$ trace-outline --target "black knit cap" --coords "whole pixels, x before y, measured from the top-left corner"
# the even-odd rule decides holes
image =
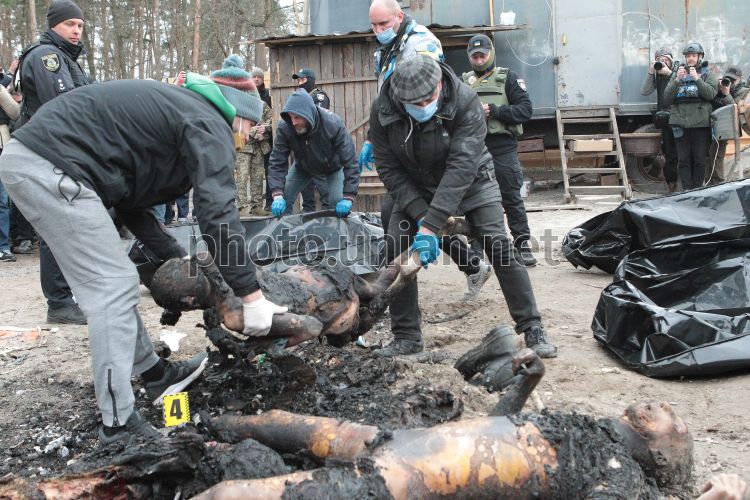
[[[48,26],[51,28],[69,19],[79,19],[84,20],[83,12],[79,6],[70,0],[53,0],[48,8],[47,15]]]
[[[408,58],[397,64],[390,79],[392,90],[396,98],[404,103],[418,103],[427,99],[434,93],[442,77],[442,71],[440,66],[430,55],[420,54]]]

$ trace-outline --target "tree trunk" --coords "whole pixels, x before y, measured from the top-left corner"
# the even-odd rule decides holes
[[[27,4],[28,6],[28,32],[29,40],[33,41],[37,39],[37,31],[36,8],[36,4],[35,0],[28,0]]]
[[[91,16],[91,20],[85,24],[83,31],[83,42],[86,54],[86,58],[89,75],[92,81],[97,81],[97,74],[95,62],[93,41],[96,27],[93,19],[96,16]],[[86,11],[93,10],[93,2],[87,1],[85,5],[83,2],[80,6]]]
[[[152,39],[151,43],[152,47],[154,65],[153,68],[153,78],[160,81],[164,78],[162,60],[161,33],[161,28],[160,23],[161,19],[160,0],[153,0],[152,30]]]
[[[195,0],[195,9],[193,33],[193,47],[191,69],[194,71],[199,72],[200,44],[201,11],[201,0]]]
[[[143,0],[137,0],[135,17],[136,21],[136,40],[133,48],[134,58],[134,64],[137,68],[137,78],[145,78],[145,68],[146,54],[144,49],[145,27],[145,8]]]
[[[102,75],[104,80],[112,79],[111,54],[111,49],[110,24],[107,7],[107,1],[100,0],[100,20],[102,44],[102,52],[101,56],[102,68]]]

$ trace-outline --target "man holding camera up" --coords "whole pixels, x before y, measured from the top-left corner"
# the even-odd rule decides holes
[[[672,54],[670,49],[661,46],[656,52],[641,89],[641,94],[645,96],[652,94],[656,89],[657,95],[657,110],[654,116],[654,126],[660,130],[662,135],[662,151],[665,157],[663,173],[668,192],[673,193],[677,191],[677,184],[678,176],[677,171],[678,160],[674,134],[669,124],[669,107],[664,104],[664,95],[666,87],[672,76],[674,63]]]
[[[731,66],[724,75],[719,84],[718,91],[712,102],[712,107],[715,110],[728,105],[741,103],[745,98],[750,90],[747,85],[742,79],[742,72],[737,66]],[[706,171],[705,178],[705,183],[717,184],[725,181],[724,164],[724,158],[728,141],[724,140],[721,141],[712,141],[709,156],[709,167]]]
[[[718,86],[717,78],[703,61],[704,51],[698,42],[689,42],[683,50],[685,62],[675,71],[665,89],[664,104],[671,107],[669,123],[673,131],[677,149],[680,181],[684,190],[697,188],[703,185],[710,134],[710,114],[712,110],[711,102],[716,94]]]

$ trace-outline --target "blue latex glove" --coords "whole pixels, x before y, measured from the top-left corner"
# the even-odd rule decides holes
[[[372,165],[370,165],[374,162],[373,153],[373,148],[371,142],[366,141],[363,146],[359,156],[359,174],[366,168],[371,171],[373,170]]]
[[[412,252],[418,252],[419,254],[421,264],[425,267],[429,264],[435,262],[440,253],[439,244],[440,244],[438,236],[419,233],[417,233],[411,248]]]
[[[351,200],[344,198],[337,202],[336,207],[336,212],[338,217],[342,218],[347,216],[350,212],[353,204]]]
[[[285,199],[281,196],[277,196],[272,203],[271,209],[274,216],[278,218],[282,216],[286,210],[286,203]]]

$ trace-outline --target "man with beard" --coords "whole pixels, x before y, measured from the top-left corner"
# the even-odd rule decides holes
[[[302,199],[302,212],[311,212],[316,210],[315,190],[319,193],[321,204],[324,208],[331,209],[331,203],[329,199],[329,194],[325,177],[316,175],[310,183],[301,191]],[[326,92],[316,86],[316,76],[313,70],[309,68],[303,68],[292,75],[293,79],[298,80],[298,87],[308,92],[313,99],[314,104],[327,110],[330,110],[330,99]]]
[[[353,142],[341,118],[337,115],[315,104],[309,93],[303,89],[298,89],[287,101],[281,114],[282,120],[277,128],[269,166],[269,176],[267,180],[273,196],[272,211],[276,217],[291,213],[294,201],[299,193],[312,181],[314,176],[323,176],[326,180],[330,203],[335,203],[336,214],[340,217],[346,217],[349,213],[358,190],[359,174]],[[294,163],[288,168],[290,153],[294,158]]]
[[[25,50],[21,57],[19,66],[21,90],[24,97],[21,109],[20,123],[25,125],[42,105],[76,88],[89,84],[89,78],[76,60],[84,50],[81,40],[84,24],[84,15],[79,6],[69,0],[55,0],[50,4],[47,14],[48,28],[40,37],[39,41]],[[86,324],[86,318],[73,298],[70,288],[62,272],[45,241],[40,238],[40,275],[41,287],[48,304],[47,323]],[[68,123],[58,123],[59,128],[68,127]]]

